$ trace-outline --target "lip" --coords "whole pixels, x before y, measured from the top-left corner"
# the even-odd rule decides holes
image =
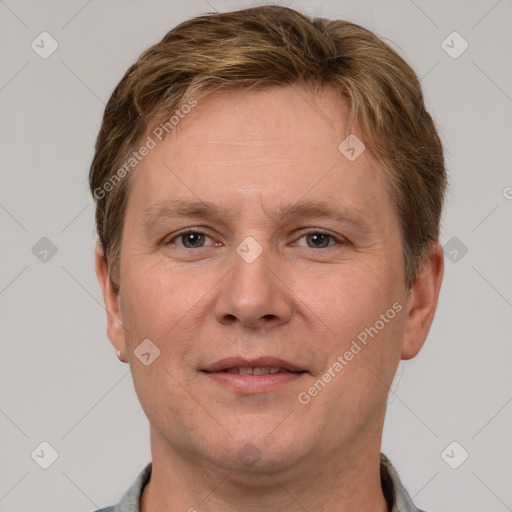
[[[251,394],[268,392],[287,384],[302,379],[304,375],[307,371],[285,360],[273,357],[264,356],[254,359],[248,359],[240,357],[225,358],[214,363],[205,369],[201,370],[203,374],[213,381],[234,391],[243,394]],[[239,366],[246,367],[279,367],[288,370],[289,373],[280,373],[261,375],[242,375],[224,372],[223,370]]]
[[[283,368],[291,372],[303,372],[305,370],[285,360],[269,356],[262,356],[254,359],[248,359],[241,357],[235,357],[225,358],[214,363],[206,368],[202,369],[202,371],[209,372],[218,372],[235,367],[278,367]]]

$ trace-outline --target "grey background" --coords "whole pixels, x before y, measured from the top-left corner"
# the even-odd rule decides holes
[[[0,377],[0,511],[87,511],[117,502],[150,457],[148,424],[136,397],[127,365],[120,364],[106,335],[106,317],[93,266],[94,233],[93,206],[87,187],[87,173],[105,102],[128,66],[147,48],[178,23],[199,13],[229,10],[257,4],[222,0],[158,1],[81,0],[63,1],[0,0],[0,126],[1,154],[0,223],[2,237],[0,275]],[[448,258],[438,312],[426,346],[416,359],[401,364],[392,390],[382,449],[390,457],[418,506],[433,512],[512,511],[512,345],[510,337],[512,322],[512,234],[510,229],[512,186],[511,162],[512,120],[511,0],[447,1],[336,1],[288,0],[289,6],[317,15],[347,19],[366,26],[388,41],[404,56],[421,77],[427,101],[445,142],[451,186],[444,215],[441,240],[453,254]],[[48,31],[60,46],[48,59],[42,59],[30,46],[42,31]],[[44,440],[54,447],[59,457],[48,469],[42,469],[30,455]],[[451,469],[440,454],[455,440],[470,454],[458,469]],[[454,60],[440,44],[455,30],[470,44],[467,50]],[[40,238],[47,237],[58,250],[41,261]],[[448,452],[456,462],[460,448]],[[447,42],[457,50],[460,42]]]

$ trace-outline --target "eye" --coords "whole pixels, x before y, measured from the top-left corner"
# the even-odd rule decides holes
[[[165,245],[169,245],[173,244],[189,249],[200,248],[206,246],[206,239],[212,240],[209,236],[199,231],[191,230],[186,231],[182,232],[165,242]]]
[[[316,249],[320,249],[329,247],[338,243],[342,243],[342,241],[333,236],[328,233],[320,231],[312,231],[307,233],[298,239],[298,241],[293,245],[299,245],[304,246],[304,243],[299,243],[300,240],[305,239],[305,246]]]

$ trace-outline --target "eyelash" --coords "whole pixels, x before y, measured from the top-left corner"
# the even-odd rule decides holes
[[[335,243],[324,248],[319,249],[325,249],[339,245],[344,245],[348,243],[348,241],[342,237],[338,238],[330,233],[325,231],[311,228],[305,232],[296,240],[299,240],[306,236],[310,234],[317,234],[324,235],[328,237],[335,242]],[[306,248],[310,248],[307,245]],[[296,243],[293,244],[296,245]]]
[[[202,231],[198,229],[193,228],[189,228],[189,229],[179,232],[170,239],[168,241],[164,241],[164,245],[169,245],[173,244],[174,241],[183,236],[190,234],[195,234],[193,233],[202,234],[208,236],[207,234]],[[186,249],[188,248],[184,247],[182,248]]]
[[[336,242],[336,243],[320,249],[325,249],[331,247],[335,245],[345,245],[349,241],[343,238],[340,239],[329,233],[328,232],[312,228],[302,234],[297,240],[299,240],[306,236],[310,234],[316,234],[325,235]],[[207,236],[211,238],[202,231],[198,229],[192,228],[188,229],[180,232],[173,236],[173,238],[167,241],[164,241],[164,245],[171,245],[176,240],[183,236],[196,233],[201,234]],[[187,249],[191,249],[183,246],[178,246]],[[205,248],[203,247],[199,247],[198,249]],[[297,245],[295,242],[293,245]]]

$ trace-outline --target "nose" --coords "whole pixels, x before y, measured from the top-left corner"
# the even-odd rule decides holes
[[[284,280],[279,274],[279,263],[270,255],[268,250],[264,250],[254,261],[247,260],[238,254],[234,254],[234,267],[223,280],[215,307],[215,315],[218,322],[224,325],[233,325],[237,323],[246,328],[254,329],[274,327],[289,322],[292,312],[292,295]]]

